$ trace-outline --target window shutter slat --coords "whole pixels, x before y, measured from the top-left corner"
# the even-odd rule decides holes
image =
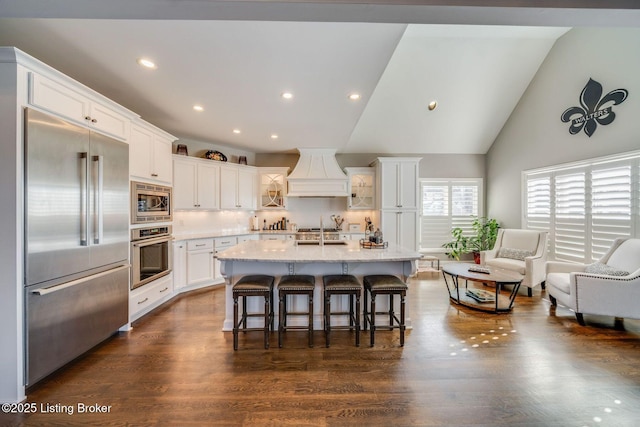
[[[421,184],[422,204],[421,229],[421,249],[440,249],[443,244],[451,241],[451,230],[456,227],[462,227],[466,235],[471,233],[471,224],[474,217],[479,215],[481,180],[453,179],[448,180],[423,180]]]

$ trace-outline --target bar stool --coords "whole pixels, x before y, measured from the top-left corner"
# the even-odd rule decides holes
[[[284,332],[295,329],[302,330],[308,330],[308,335],[309,347],[313,347],[313,297],[315,286],[315,280],[314,276],[308,275],[286,275],[281,278],[278,284],[279,300],[279,317],[278,340],[279,347],[282,347],[282,337]],[[289,312],[287,308],[287,295],[308,295],[308,310],[304,312]],[[299,316],[304,315],[308,316],[308,326],[287,326],[287,316]]]
[[[404,346],[405,327],[405,299],[408,286],[401,280],[397,277],[392,275],[370,275],[363,278],[365,292],[364,299],[364,330],[367,331],[367,325],[370,324],[370,346],[374,347],[375,335],[375,331],[379,328],[375,324],[375,320],[376,314],[387,314],[389,317],[389,324],[382,327],[391,330],[395,328],[400,329],[400,346]],[[376,295],[389,295],[389,310],[382,312],[376,312]],[[395,315],[394,308],[394,295],[400,295],[400,319]],[[371,297],[371,304],[368,308],[367,297],[367,292]]]
[[[272,295],[275,280],[273,276],[263,275],[247,275],[238,280],[232,288],[232,292],[234,305],[234,315],[233,340],[234,350],[238,350],[238,333],[241,329],[243,332],[264,330],[264,348],[269,349],[269,331],[273,329],[274,320],[273,301]],[[264,311],[261,313],[247,313],[247,297],[256,296],[264,298]],[[252,328],[247,328],[247,319],[250,317],[264,317],[264,326],[260,328],[256,327]],[[242,316],[238,320],[238,298],[242,296]]]
[[[362,286],[358,280],[352,275],[328,275],[323,277],[324,291],[324,329],[327,349],[330,345],[331,321],[331,315],[345,315],[349,317],[349,326],[337,326],[333,329],[354,329],[356,334],[355,341],[356,346],[360,346],[360,301],[362,290]],[[331,312],[331,295],[349,295],[349,307],[348,311],[338,312]]]

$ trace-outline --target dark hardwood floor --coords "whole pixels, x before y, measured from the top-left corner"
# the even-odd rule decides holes
[[[231,333],[221,333],[224,307],[224,288],[200,290],[181,296],[134,323],[132,331],[117,335],[28,390],[27,402],[37,404],[37,413],[26,415],[0,415],[0,425],[199,426],[203,425],[228,426],[334,426],[339,425],[380,426],[640,426],[640,320],[625,320],[625,330],[614,329],[613,318],[586,315],[587,327],[579,326],[572,312],[559,307],[553,312],[545,294],[538,289],[532,298],[519,294],[512,314],[487,314],[451,305],[441,278],[437,273],[423,273],[411,281],[409,305],[414,328],[408,332],[404,349],[399,347],[398,331],[376,333],[376,347],[368,347],[368,334],[364,334],[361,348],[354,347],[350,331],[333,332],[331,349],[324,348],[322,331],[316,331],[315,348],[308,349],[305,331],[288,331],[284,349],[277,348],[277,333],[272,334],[271,349],[263,350],[261,333],[251,333],[240,337],[240,350],[233,352]],[[78,413],[78,403],[93,409],[96,404],[110,408],[108,413]]]

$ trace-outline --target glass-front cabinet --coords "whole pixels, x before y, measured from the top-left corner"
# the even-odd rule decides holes
[[[289,167],[261,167],[259,170],[259,209],[286,209],[287,177]]]
[[[375,208],[375,168],[371,167],[348,167],[344,169],[349,179],[349,185],[348,210],[371,210]]]

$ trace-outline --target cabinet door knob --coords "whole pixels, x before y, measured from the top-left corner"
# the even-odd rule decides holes
[[[156,173],[152,173],[151,175],[152,177],[156,177],[159,175]]]
[[[91,120],[92,123],[97,123],[97,119],[94,118],[92,119]]]

